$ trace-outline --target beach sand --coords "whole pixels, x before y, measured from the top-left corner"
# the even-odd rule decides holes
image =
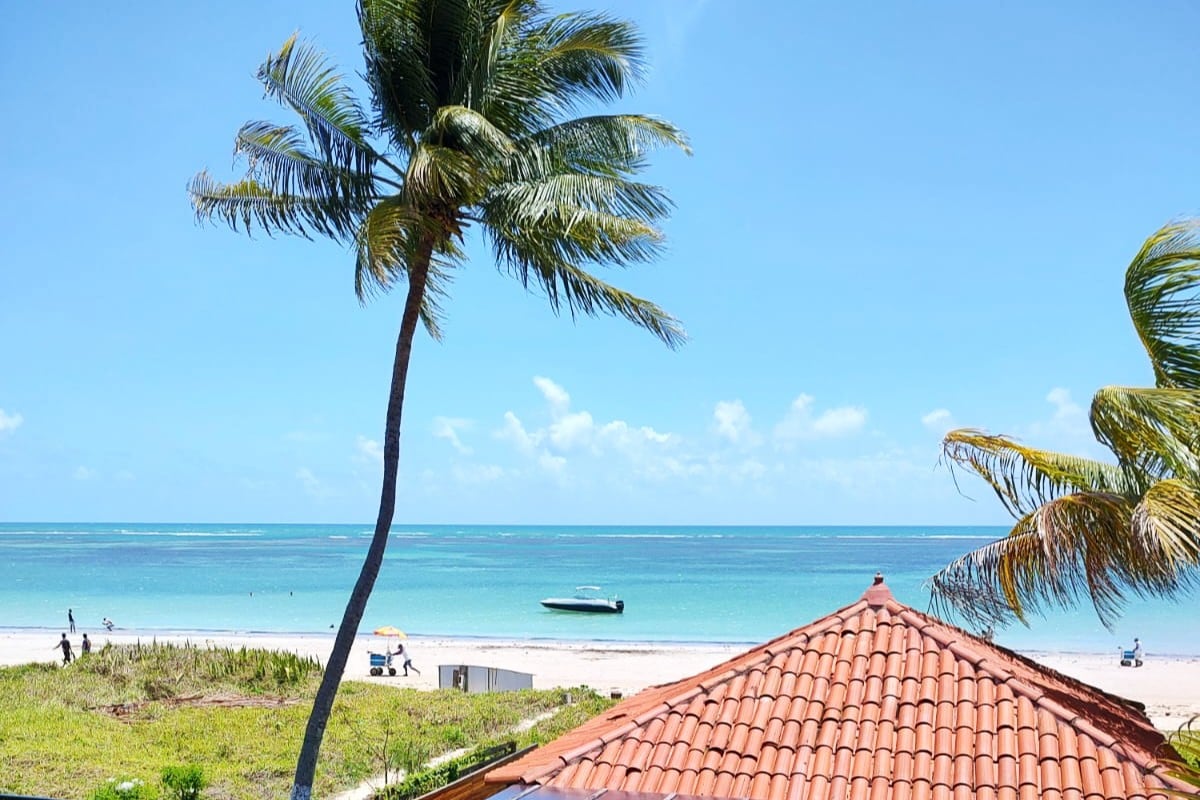
[[[470,639],[413,637],[405,642],[421,675],[374,678],[368,675],[369,651],[382,651],[386,640],[369,635],[357,637],[344,678],[426,690],[438,688],[438,665],[494,667],[533,674],[534,689],[587,686],[605,694],[617,692],[625,697],[649,686],[671,682],[703,671],[752,647],[748,644],[689,644]],[[1120,667],[1116,655],[1037,652],[1024,654],[1046,666],[1115,695],[1143,703],[1147,714],[1159,729],[1170,731],[1200,712],[1200,656],[1156,657],[1149,653],[1142,668]],[[333,634],[257,634],[190,632],[88,631],[95,646],[153,641],[282,650],[315,657],[325,664],[333,642]],[[23,629],[0,631],[0,665],[61,661],[58,629]],[[69,636],[78,656],[80,634]]]

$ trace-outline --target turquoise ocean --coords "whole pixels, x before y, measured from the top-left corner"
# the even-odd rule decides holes
[[[948,561],[1005,533],[1004,527],[736,527],[399,525],[393,528],[386,558],[360,632],[390,623],[414,635],[654,642],[763,642],[857,600],[879,570],[899,600],[922,611],[930,609],[925,579]],[[65,628],[68,607],[82,630],[97,630],[106,615],[120,628],[147,631],[326,632],[339,621],[371,536],[371,525],[89,524],[0,523],[0,628]],[[997,642],[1024,651],[1113,652],[1139,635],[1150,654],[1200,654],[1200,619],[1194,594],[1177,603],[1133,599],[1114,631],[1104,629],[1089,606],[997,631]],[[542,609],[541,597],[568,595],[581,584],[598,585],[626,601],[623,615],[580,615]]]

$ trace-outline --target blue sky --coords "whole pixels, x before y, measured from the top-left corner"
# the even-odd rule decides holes
[[[662,261],[605,277],[666,307],[684,322],[691,341],[676,353],[620,320],[560,318],[492,266],[482,246],[455,280],[441,345],[422,335],[415,349],[405,412],[398,523],[818,524],[1002,524],[1007,518],[985,489],[938,466],[940,434],[953,425],[979,426],[1051,448],[1101,456],[1088,431],[1086,409],[1097,387],[1152,381],[1121,296],[1124,269],[1144,238],[1170,219],[1196,213],[1200,189],[1194,36],[1200,12],[1188,3],[919,4],[592,0],[591,4],[553,3],[554,9],[598,8],[639,22],[651,60],[645,86],[618,108],[660,114],[689,131],[695,155],[659,154],[649,175],[677,200]],[[294,30],[319,44],[352,77],[361,66],[352,4],[323,2],[11,4],[0,37],[2,137],[0,187],[0,520],[347,522],[373,521],[377,505],[384,404],[402,292],[359,306],[352,291],[352,256],[331,242],[254,238],[195,223],[184,187],[201,167],[230,180],[233,133],[247,119],[291,120],[252,79],[256,66]]]

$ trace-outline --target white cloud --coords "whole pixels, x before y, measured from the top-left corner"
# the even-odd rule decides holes
[[[529,455],[535,451],[540,441],[540,436],[529,434],[520,420],[511,410],[504,413],[505,426],[495,433],[496,438],[512,442],[519,452]]]
[[[566,459],[560,456],[556,456],[549,453],[543,452],[538,456],[538,464],[548,472],[559,474],[563,472],[567,463]]]
[[[306,493],[315,498],[322,499],[330,496],[334,493],[324,485],[309,468],[303,467],[296,471],[296,477],[301,483]]]
[[[569,461],[567,456],[596,461],[615,454],[623,457],[627,470],[645,477],[664,473],[663,452],[677,444],[676,437],[647,426],[633,427],[621,419],[598,424],[591,412],[570,410],[570,394],[551,379],[539,376],[534,378],[534,383],[548,403],[551,421],[541,429],[529,430],[512,410],[504,413],[504,425],[493,434],[498,438],[512,443],[519,452],[533,460],[542,470],[560,477],[566,473]]]
[[[556,418],[567,412],[570,402],[570,396],[565,390],[551,379],[535,375],[533,382],[542,393],[551,406],[551,412]]]
[[[1054,421],[1059,422],[1064,422],[1068,424],[1078,424],[1084,420],[1086,416],[1082,408],[1072,400],[1069,390],[1059,387],[1055,387],[1046,395],[1046,400],[1055,406]]]
[[[468,455],[473,452],[472,448],[464,444],[458,435],[459,431],[465,431],[473,425],[472,420],[438,416],[433,418],[433,435],[438,438],[443,438],[450,442],[451,446],[461,454]]]
[[[1090,457],[1107,458],[1111,456],[1097,443],[1090,424],[1088,411],[1073,400],[1070,391],[1061,387],[1054,387],[1047,393],[1045,400],[1055,408],[1053,414],[1049,419],[1031,423],[1020,435],[1040,447],[1062,450]]]
[[[24,421],[21,414],[15,412],[11,414],[6,413],[4,409],[0,408],[0,434],[12,431],[21,425]]]
[[[958,427],[950,411],[944,408],[938,408],[928,413],[921,417],[922,424],[928,429],[940,435],[942,435],[951,430]]]
[[[74,470],[73,477],[75,480],[86,481],[93,479],[96,475],[95,471],[85,466],[79,466]]]
[[[867,417],[866,409],[855,406],[848,406],[829,409],[814,417],[813,409],[814,397],[801,393],[793,402],[784,417],[774,428],[774,434],[777,442],[786,446],[800,440],[845,436],[858,432],[864,427]]]
[[[457,464],[452,467],[452,473],[456,481],[462,484],[472,485],[492,482],[501,479],[505,474],[505,470],[498,465],[486,464]]]
[[[735,444],[757,444],[759,438],[752,429],[750,415],[740,400],[718,402],[714,408],[713,417],[716,433],[721,437]]]
[[[376,464],[382,465],[383,461],[383,448],[377,441],[358,435],[356,442],[356,448],[360,456]]]

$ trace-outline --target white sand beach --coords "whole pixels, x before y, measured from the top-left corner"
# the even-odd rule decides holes
[[[644,643],[470,639],[412,637],[405,642],[420,673],[377,678],[368,676],[369,652],[383,649],[384,639],[368,635],[357,637],[344,678],[379,682],[394,686],[430,690],[438,687],[438,665],[472,665],[508,669],[532,674],[534,688],[588,686],[604,693],[619,692],[625,697],[649,686],[673,681],[702,671],[747,650],[751,645]],[[1151,720],[1160,730],[1174,730],[1200,711],[1200,656],[1155,657],[1151,652],[1142,668],[1120,667],[1116,655],[1038,652],[1025,654],[1041,664],[1116,695],[1143,703]],[[148,641],[257,647],[288,651],[316,657],[324,664],[332,646],[333,635],[116,631],[89,632],[95,647]],[[20,629],[0,632],[0,665],[61,661],[57,644],[61,630]],[[70,637],[78,654],[79,634]]]

